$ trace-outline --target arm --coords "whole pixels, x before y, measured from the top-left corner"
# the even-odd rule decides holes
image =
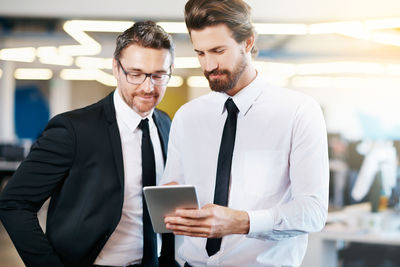
[[[9,234],[24,263],[28,266],[63,266],[60,260],[40,226],[37,217],[37,213],[44,202],[60,185],[67,174],[72,162],[74,155],[74,137],[72,133],[72,128],[69,122],[61,117],[58,116],[51,120],[42,134],[34,144],[28,156],[15,173],[4,190],[0,195],[0,218]]]
[[[298,235],[311,232],[319,231],[324,227],[327,215],[328,205],[329,170],[328,161],[327,137],[325,124],[321,110],[318,104],[314,100],[309,100],[298,107],[296,114],[292,130],[290,158],[289,159],[289,177],[291,185],[291,199],[287,202],[267,210],[249,211],[250,225],[249,237],[261,239],[279,240]]]
[[[262,239],[278,240],[314,231],[319,231],[324,226],[327,214],[328,194],[328,164],[326,130],[322,114],[318,105],[313,101],[308,101],[298,108],[293,126],[289,170],[289,178],[291,182],[291,197],[290,201],[267,210],[245,211],[239,211],[215,205],[207,205],[198,211],[177,210],[174,216],[166,217],[167,227],[178,234],[206,237],[219,237],[230,234],[248,234],[248,237]]]

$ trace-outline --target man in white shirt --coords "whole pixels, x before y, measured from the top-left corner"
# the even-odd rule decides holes
[[[112,70],[117,82],[117,89],[98,102],[87,107],[58,115],[51,119],[46,128],[32,147],[31,151],[0,195],[0,217],[26,266],[41,267],[75,266],[73,267],[112,266],[169,267],[175,265],[173,235],[163,236],[161,254],[158,258],[157,237],[153,231],[147,209],[143,199],[142,186],[156,184],[163,172],[170,125],[170,120],[167,114],[154,108],[163,98],[173,68],[174,48],[171,36],[152,21],[138,22],[118,36],[113,61]],[[38,225],[37,212],[48,197],[51,197],[48,212],[46,233]]]
[[[187,266],[300,266],[305,253],[307,244],[307,233],[322,230],[326,220],[328,204],[328,161],[326,129],[320,107],[313,99],[300,93],[269,85],[257,72],[252,63],[251,54],[254,49],[254,32],[250,17],[250,7],[241,0],[189,0],[185,7],[185,20],[195,50],[212,92],[185,104],[175,115],[171,128],[167,165],[161,183],[195,184],[202,209],[196,210],[179,209],[172,215],[165,218],[166,226],[178,235],[184,235],[184,240],[178,254]]]

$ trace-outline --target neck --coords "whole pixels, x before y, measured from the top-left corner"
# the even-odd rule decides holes
[[[225,92],[230,96],[234,96],[236,94],[251,83],[256,77],[257,76],[257,72],[253,65],[251,61],[250,60],[246,68],[240,77],[235,87],[228,91]]]

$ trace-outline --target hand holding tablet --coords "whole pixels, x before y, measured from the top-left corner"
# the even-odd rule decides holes
[[[173,232],[165,227],[164,218],[165,216],[174,212],[177,208],[198,209],[199,205],[196,191],[194,185],[170,185],[166,186],[148,186],[143,188],[143,190],[149,213],[153,226],[154,232],[159,233],[170,233]]]

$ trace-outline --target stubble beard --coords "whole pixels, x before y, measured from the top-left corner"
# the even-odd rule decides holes
[[[209,82],[209,87],[210,85],[211,90],[218,92],[226,92],[234,88],[238,82],[240,78],[247,66],[247,63],[244,56],[243,56],[241,61],[237,64],[233,70],[234,71],[230,71],[226,69],[216,69],[210,72],[204,71],[205,76]],[[219,79],[210,79],[209,75],[223,75],[225,76]]]

